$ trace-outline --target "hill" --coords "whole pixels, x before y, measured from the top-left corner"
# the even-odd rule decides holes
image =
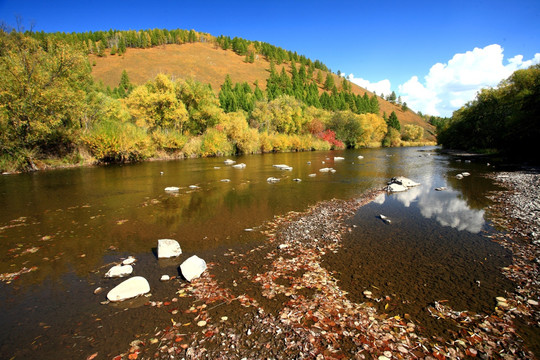
[[[97,80],[112,88],[119,84],[122,72],[126,69],[132,83],[139,85],[153,78],[160,73],[168,74],[176,78],[185,79],[189,78],[210,85],[217,94],[227,74],[231,77],[232,83],[245,82],[252,84],[257,81],[261,89],[265,90],[269,73],[270,63],[265,57],[260,55],[256,57],[253,63],[246,62],[244,57],[231,50],[224,50],[215,43],[205,42],[195,42],[182,44],[167,44],[143,49],[131,48],[122,55],[109,55],[102,57],[90,54],[90,61],[93,65],[92,76]],[[378,97],[380,113],[389,115],[393,110],[397,115],[401,125],[412,124],[425,128],[425,138],[430,141],[435,141],[435,128],[411,110],[403,111],[401,107]],[[367,92],[370,97],[374,94],[352,83],[351,90],[354,94],[362,95]],[[275,66],[278,73],[284,65],[290,74],[291,67],[289,63]],[[335,83],[341,85],[342,79],[333,73]],[[323,84],[319,84],[319,93],[323,92]],[[323,71],[323,79],[327,73]]]

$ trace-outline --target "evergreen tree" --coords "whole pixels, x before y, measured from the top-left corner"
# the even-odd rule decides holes
[[[401,130],[401,127],[399,121],[395,112],[393,110],[392,112],[389,118],[388,117],[387,125],[399,131]]]
[[[324,89],[327,90],[332,90],[335,86],[334,80],[332,75],[330,74],[332,73],[327,73],[326,79],[324,85]]]

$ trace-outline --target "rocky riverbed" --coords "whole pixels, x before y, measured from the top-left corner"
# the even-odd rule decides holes
[[[175,297],[146,300],[146,306],[162,309],[170,314],[170,324],[151,333],[141,333],[115,359],[155,358],[160,359],[244,359],[263,358],[286,359],[417,359],[473,358],[534,359],[538,354],[539,326],[538,239],[538,219],[533,216],[538,210],[538,174],[500,173],[495,175],[496,180],[511,189],[492,194],[494,204],[489,210],[492,221],[506,230],[489,236],[494,241],[513,252],[513,263],[502,269],[503,274],[515,284],[515,289],[494,299],[492,311],[481,313],[460,309],[452,309],[444,299],[438,299],[424,309],[434,319],[457,329],[444,338],[429,336],[422,329],[415,318],[406,314],[390,316],[381,310],[381,304],[392,304],[394,295],[364,289],[362,299],[353,298],[341,288],[335,273],[324,266],[324,256],[342,252],[342,238],[354,230],[348,221],[359,208],[373,200],[382,191],[372,191],[357,199],[346,201],[333,200],[321,203],[302,213],[291,213],[278,217],[256,229],[266,238],[259,246],[241,251],[229,249],[222,257],[217,256],[203,275],[190,283],[183,281],[170,284],[178,288]],[[101,355],[95,352],[88,359]]]

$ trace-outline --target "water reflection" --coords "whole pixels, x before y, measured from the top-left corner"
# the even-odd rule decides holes
[[[419,186],[412,188],[405,192],[394,194],[395,199],[402,203],[406,207],[410,207],[414,202],[419,209],[422,215],[427,218],[433,218],[443,226],[449,226],[458,230],[465,230],[473,233],[477,233],[481,231],[485,223],[484,216],[484,210],[476,210],[471,208],[466,201],[459,197],[461,192],[454,190],[450,188],[444,191],[434,191],[435,186],[434,183],[438,176],[423,177],[425,181]]]

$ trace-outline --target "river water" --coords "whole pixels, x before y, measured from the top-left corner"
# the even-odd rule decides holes
[[[102,338],[133,336],[139,330],[131,327],[138,321],[133,317],[121,325],[97,326],[95,338],[103,337],[95,344],[87,323],[117,313],[121,308],[99,304],[106,296],[92,294],[96,286],[111,288],[113,281],[104,282],[103,273],[109,264],[131,255],[138,259],[134,273],[148,277],[153,292],[167,291],[159,281],[160,274],[178,264],[158,262],[154,253],[158,238],[170,238],[180,241],[184,255],[196,254],[203,258],[223,254],[226,250],[258,244],[262,237],[254,229],[274,217],[292,211],[303,211],[322,200],[356,198],[369,189],[382,188],[391,177],[402,175],[419,182],[420,186],[400,194],[384,195],[360,210],[351,221],[356,230],[345,239],[345,251],[328,257],[328,265],[345,264],[340,269],[342,285],[354,296],[354,289],[385,286],[417,307],[389,309],[414,314],[429,302],[454,295],[454,306],[481,311],[492,305],[493,297],[511,287],[496,270],[511,262],[511,255],[482,235],[493,230],[486,218],[487,194],[497,188],[483,175],[493,170],[484,162],[464,162],[439,153],[435,147],[268,154],[232,158],[247,167],[238,169],[225,165],[222,158],[193,159],[180,161],[151,162],[129,165],[66,169],[0,177],[0,274],[4,274],[0,286],[0,358],[33,358],[54,358],[60,354],[73,355],[77,337],[91,339],[84,344],[113,352],[117,343]],[[147,319],[147,327],[160,327],[159,319]],[[293,171],[278,170],[273,164],[288,164]],[[459,180],[454,175],[465,171],[472,175]],[[165,192],[164,187],[179,186],[179,192]],[[389,225],[380,220],[381,213],[393,220]],[[335,173],[318,171],[326,166],[335,169]],[[278,177],[280,182],[268,183],[267,177]],[[440,192],[433,189],[442,186],[448,189]]]

